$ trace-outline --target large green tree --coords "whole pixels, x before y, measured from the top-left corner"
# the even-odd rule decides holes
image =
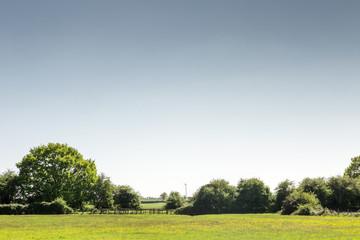
[[[240,179],[237,189],[238,195],[236,201],[236,206],[237,210],[241,212],[254,213],[261,213],[265,212],[269,209],[271,193],[269,187],[265,186],[265,184],[260,180],[256,178],[249,179]]]
[[[88,200],[90,192],[97,178],[97,173],[94,161],[85,159],[76,149],[71,147],[66,144],[54,143],[50,143],[47,145],[43,145],[31,149],[29,153],[16,165],[19,169],[19,179],[21,183],[21,187],[22,195],[26,198],[27,202],[32,202],[45,201],[50,202],[59,197],[63,198],[71,207],[80,207],[83,202]]]
[[[222,179],[218,179],[210,181],[210,183],[203,186],[195,193],[192,199],[193,208],[192,210],[194,214],[221,213],[228,213],[232,211],[233,204],[235,199],[236,191],[236,187],[232,186],[226,181]]]

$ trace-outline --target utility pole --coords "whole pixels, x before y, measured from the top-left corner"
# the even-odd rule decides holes
[[[187,199],[187,183],[183,183],[185,184],[185,199]]]

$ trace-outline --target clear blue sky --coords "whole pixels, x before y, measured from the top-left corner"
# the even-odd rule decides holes
[[[66,143],[76,148],[87,158],[94,159],[99,172],[104,172],[116,184],[128,184],[145,196],[158,196],[161,192],[175,190],[184,193],[184,183],[188,182],[189,194],[214,178],[223,178],[235,185],[240,178],[258,177],[273,189],[285,178],[298,182],[305,177],[327,177],[343,173],[351,158],[360,155],[360,1],[304,0],[266,0],[232,1],[228,0],[98,1],[47,1],[0,1],[0,172],[10,169],[16,170],[15,164],[33,147],[50,142]]]

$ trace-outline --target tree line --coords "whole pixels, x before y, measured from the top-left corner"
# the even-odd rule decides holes
[[[51,143],[33,148],[16,166],[20,172],[17,174],[11,170],[0,175],[0,211],[12,213],[72,213],[71,209],[82,210],[109,208],[113,207],[137,209],[141,207],[140,195],[129,186],[125,185],[118,186],[113,184],[107,176],[102,173],[98,174],[93,160],[84,158],[77,150],[65,144]],[[351,164],[345,171],[343,176],[338,176],[327,178],[304,178],[297,187],[293,181],[285,180],[278,184],[274,193],[259,178],[241,179],[237,186],[233,186],[223,179],[216,179],[198,189],[188,202],[179,192],[164,193],[160,195],[166,202],[165,209],[177,209],[174,213],[194,215],[198,214],[237,213],[254,213],[277,212],[284,214],[315,215],[329,214],[333,211],[358,211],[360,207],[360,156],[351,159]]]
[[[64,210],[68,208],[82,210],[109,208],[115,206],[123,208],[139,209],[141,204],[139,194],[133,190],[130,186],[124,185],[117,186],[112,183],[109,177],[102,173],[98,174],[93,160],[84,158],[77,150],[65,144],[52,143],[30,149],[30,153],[25,156],[22,161],[16,164],[19,174],[9,170],[0,175],[0,206],[10,211],[11,207],[15,209],[25,209],[22,205],[26,206],[25,213],[38,213],[43,211],[52,213],[50,205],[54,206],[58,203],[64,204]],[[19,204],[12,206],[4,206],[4,204]]]

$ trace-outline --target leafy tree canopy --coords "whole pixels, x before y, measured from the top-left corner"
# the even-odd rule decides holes
[[[236,187],[232,186],[226,181],[222,179],[218,179],[216,180],[212,180],[210,183],[203,186],[195,193],[192,199],[194,212],[199,213],[227,213],[232,211],[233,204],[235,199],[236,191]]]
[[[351,178],[347,176],[341,177],[340,175],[336,177],[331,177],[328,181],[328,185],[331,191],[330,195],[328,199],[328,207],[331,209],[346,211],[356,211],[360,209],[360,178]]]
[[[115,191],[114,200],[114,204],[118,205],[119,207],[124,208],[138,209],[141,207],[141,203],[140,199],[139,194],[134,191],[131,187],[126,185],[121,185],[123,186],[118,186],[116,190]]]
[[[265,186],[265,184],[260,180],[256,178],[249,179],[240,179],[237,189],[238,195],[236,201],[237,209],[241,212],[258,213],[265,212],[268,210],[270,203],[270,197],[271,195],[269,187]]]
[[[102,173],[98,176],[98,177],[92,189],[91,194],[91,201],[95,206],[97,208],[108,208],[112,207],[114,200],[113,202],[113,197],[114,187],[109,178],[104,175],[106,174]]]
[[[39,202],[43,201],[50,202],[57,198],[61,197],[72,207],[80,207],[83,201],[88,200],[90,191],[96,181],[97,175],[96,167],[94,161],[90,160],[85,160],[81,154],[75,149],[65,144],[55,143],[49,143],[47,146],[43,145],[34,148],[16,165],[19,169],[19,178],[21,185],[22,195],[27,202]]]
[[[277,211],[281,210],[283,203],[283,202],[286,198],[288,196],[295,190],[295,187],[294,182],[287,179],[278,184],[278,185],[275,189],[276,194],[275,201],[275,209],[273,210]]]
[[[172,191],[169,195],[169,196],[166,201],[165,209],[176,209],[183,206],[184,205],[186,201],[184,197],[181,196],[179,192],[176,192]]]
[[[345,169],[344,175],[349,177],[352,178],[356,178],[360,176],[360,156],[358,156],[351,159],[351,163],[348,168]]]
[[[166,200],[168,198],[168,194],[166,192],[162,192],[164,193],[160,194],[160,197],[164,200]]]
[[[327,184],[327,183],[324,178],[306,178],[304,179],[303,179],[299,186],[299,190],[305,192],[310,193],[314,193],[319,200],[322,206],[327,206],[327,201],[330,194],[331,194],[331,190]]]

